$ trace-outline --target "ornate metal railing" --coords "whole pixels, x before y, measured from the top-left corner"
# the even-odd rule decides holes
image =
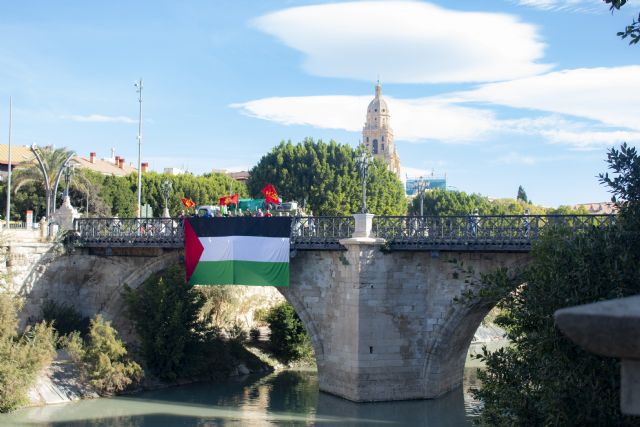
[[[81,218],[74,221],[74,227],[77,234],[77,242],[80,246],[93,247],[153,247],[178,248],[184,246],[183,229],[180,219],[162,218],[150,218],[146,219],[128,218]]]
[[[353,216],[344,216],[342,217],[295,217],[292,222],[292,228],[291,241],[293,248],[301,250],[326,249],[343,249],[338,240],[342,239],[352,237],[355,227],[355,220]]]
[[[384,238],[390,250],[467,250],[485,251],[489,250],[510,251],[529,251],[533,240],[537,240],[545,231],[555,227],[562,227],[574,233],[594,227],[608,227],[615,222],[615,215],[533,215],[483,216],[467,215],[469,216],[385,217],[373,217],[373,233],[375,237]]]
[[[513,251],[530,251],[531,242],[537,239],[547,230],[557,227],[562,227],[572,233],[577,233],[592,227],[610,227],[615,221],[615,215],[546,215],[476,216],[475,215],[439,217],[435,216],[419,217],[401,217],[379,216],[373,218],[373,237],[386,239],[386,248],[393,250]],[[156,218],[152,219],[118,218],[88,218],[75,220],[76,242],[79,246],[92,247],[152,247],[179,248],[183,246],[183,227],[180,219]],[[328,250],[343,249],[339,240],[352,237],[355,227],[354,216],[342,217],[296,217],[292,219],[291,236],[292,249],[305,250]]]

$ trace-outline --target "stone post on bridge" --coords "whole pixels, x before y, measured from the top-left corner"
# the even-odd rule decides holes
[[[345,250],[300,250],[290,261],[291,283],[290,288],[279,288],[303,321],[312,341],[316,357],[320,390],[358,402],[435,398],[461,385],[467,351],[475,330],[495,302],[480,300],[456,303],[456,299],[479,284],[481,273],[519,264],[527,259],[527,254],[482,252],[394,251],[383,250],[384,240],[372,234],[373,214],[357,214],[354,235],[339,241]]]
[[[81,217],[77,210],[71,205],[69,196],[65,196],[64,201],[61,207],[57,209],[55,213],[52,216],[52,221],[59,226],[61,231],[73,230],[73,225],[74,219]],[[55,236],[49,236],[52,238]]]

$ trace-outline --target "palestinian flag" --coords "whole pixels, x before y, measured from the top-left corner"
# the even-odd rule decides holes
[[[186,277],[190,285],[244,285],[267,286],[289,286],[289,259],[291,224],[291,217],[193,217],[184,219],[184,229]]]

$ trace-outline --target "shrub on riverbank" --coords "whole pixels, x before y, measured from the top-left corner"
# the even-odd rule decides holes
[[[181,378],[194,379],[206,379],[221,375],[228,375],[238,364],[243,363],[250,369],[258,370],[263,367],[257,358],[243,348],[242,342],[246,340],[246,332],[239,327],[232,327],[227,330],[230,338],[227,342],[222,336],[221,328],[202,316],[202,309],[206,301],[203,293],[187,284],[184,275],[184,266],[173,266],[151,277],[135,290],[128,287],[124,291],[130,317],[140,338],[141,352],[148,369],[161,380],[172,382]]]
[[[84,343],[78,331],[73,332],[63,339],[65,348],[72,359],[81,366],[81,371],[94,389],[100,394],[110,394],[119,392],[140,380],[143,376],[142,368],[135,362],[127,359],[127,351],[123,342],[117,338],[117,331],[111,326],[110,322],[104,320],[101,315],[97,315],[91,320],[86,344]]]
[[[310,339],[302,322],[289,302],[284,302],[279,305],[273,307],[269,312],[267,316],[267,321],[271,330],[270,341],[271,349],[274,355],[286,363],[294,362],[314,357]]]
[[[605,175],[600,178],[612,188],[620,212],[616,226],[605,230],[597,229],[576,236],[562,229],[547,235],[537,244],[532,253],[532,263],[513,280],[502,271],[490,276],[490,286],[485,292],[490,296],[503,298],[499,304],[502,310],[495,322],[505,329],[512,345],[491,353],[485,351],[481,358],[486,362],[486,370],[478,372],[483,386],[473,394],[485,403],[477,423],[490,426],[587,425],[599,426],[620,425],[640,425],[639,419],[623,416],[620,412],[620,374],[618,360],[594,355],[583,350],[568,339],[555,327],[553,313],[560,308],[633,295],[640,292],[640,161],[635,149],[623,146],[621,150],[610,150],[609,166],[618,176],[612,179]]]
[[[20,336],[17,331],[17,301],[6,293],[0,291],[0,412],[7,412],[28,402],[27,391],[34,384],[38,374],[44,366],[50,363],[55,354],[55,347],[56,335],[51,325],[43,322],[27,328]]]
[[[47,322],[52,324],[60,336],[66,335],[75,331],[79,331],[82,336],[85,336],[89,331],[90,318],[82,315],[76,308],[71,305],[64,303],[60,304],[52,300],[45,300],[41,308],[42,319]]]

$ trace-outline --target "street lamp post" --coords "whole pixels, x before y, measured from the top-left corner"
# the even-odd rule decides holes
[[[370,161],[368,153],[365,149],[361,154],[357,161],[357,166],[359,167],[362,180],[362,206],[361,213],[365,214],[367,213],[366,200],[366,187],[367,173],[369,166],[369,161]]]
[[[419,177],[417,181],[416,182],[416,188],[418,192],[420,199],[420,217],[424,216],[423,204],[424,200],[424,193],[425,191],[429,186],[427,182],[423,177]]]
[[[71,180],[71,176],[73,175],[74,171],[74,163],[70,163],[65,166],[64,171],[65,188],[63,196],[63,200],[66,200],[67,197],[69,197],[69,188]]]
[[[161,189],[163,193],[164,197],[164,206],[163,217],[169,218],[171,216],[170,215],[168,207],[168,200],[169,196],[172,191],[172,182],[168,180],[164,180],[161,185]]]
[[[141,174],[141,156],[142,134],[142,99],[143,81],[140,77],[139,81],[135,82],[134,85],[138,94],[139,108],[139,126],[137,139],[138,141],[138,167],[137,172],[138,176],[137,191],[137,218],[141,218],[141,187],[142,183]]]
[[[6,226],[8,230],[10,227],[10,221],[11,199],[11,193],[12,165],[11,152],[12,112],[12,99],[10,96],[9,101],[9,123],[8,146],[8,170],[7,181],[6,204]]]

